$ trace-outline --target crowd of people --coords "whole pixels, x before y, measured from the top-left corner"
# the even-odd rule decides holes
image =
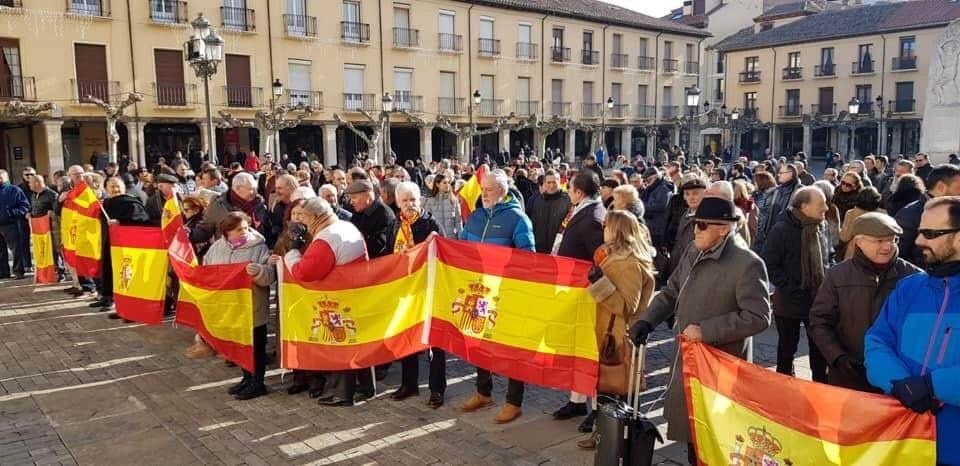
[[[277,316],[270,289],[276,286],[274,266],[282,257],[297,280],[318,281],[340,266],[402,252],[434,234],[592,262],[588,290],[598,304],[596,335],[601,356],[599,394],[618,395],[626,389],[611,375],[628,341],[643,345],[652,331],[662,324],[691,341],[700,341],[743,359],[752,359],[752,338],[773,324],[778,335],[776,371],[793,377],[802,328],[806,329],[812,380],[857,390],[893,395],[911,410],[936,414],[940,463],[960,464],[960,448],[944,440],[960,437],[960,339],[950,342],[953,328],[960,326],[960,301],[949,299],[960,285],[960,167],[950,164],[932,165],[925,154],[894,161],[874,155],[827,168],[820,180],[807,168],[805,154],[757,161],[687,160],[681,155],[664,153],[658,158],[615,158],[606,169],[590,154],[575,168],[558,158],[496,157],[476,160],[487,165],[476,206],[466,205],[457,193],[477,172],[476,165],[448,160],[376,164],[368,159],[351,167],[325,166],[316,160],[282,163],[267,155],[221,167],[205,162],[199,168],[176,156],[153,167],[109,164],[101,171],[77,165],[46,178],[27,168],[18,187],[0,170],[0,236],[4,241],[0,267],[8,267],[7,248],[13,250],[13,273],[18,279],[30,270],[28,218],[51,213],[55,227],[66,192],[84,182],[104,199],[104,224],[159,225],[165,201],[179,195],[191,243],[204,264],[250,263],[245,271],[254,278],[254,367],[228,392],[243,401],[268,393],[263,374],[269,359],[267,325]],[[349,406],[374,395],[389,366],[333,373],[296,371],[287,394],[305,393],[327,406]],[[679,358],[675,356],[666,393],[665,411],[669,439],[691,443]],[[57,272],[62,280],[72,280],[71,294],[96,298],[91,307],[113,310],[109,265],[95,281],[69,270],[57,255]],[[578,430],[593,433],[598,398],[572,392],[568,402],[552,413],[557,420],[584,417]],[[426,352],[429,364],[427,405],[436,409],[445,403],[446,355],[435,347]],[[416,353],[400,361],[401,384],[390,396],[398,401],[419,395],[419,357]],[[524,382],[512,379],[494,422],[507,424],[522,415]],[[493,373],[477,367],[476,393],[459,406],[464,413],[492,406]],[[199,336],[185,354],[191,358],[211,357],[215,353]],[[581,440],[580,448],[596,448],[596,435]],[[168,303],[173,306],[177,280],[171,280]]]

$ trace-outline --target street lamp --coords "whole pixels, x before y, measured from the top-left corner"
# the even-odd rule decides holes
[[[472,95],[472,103],[469,107],[469,140],[467,149],[467,163],[471,160],[473,153],[473,143],[474,145],[473,136],[475,131],[473,114],[474,112],[474,106],[479,106],[482,101],[482,96],[479,89],[475,89]]]
[[[382,111],[384,114],[383,142],[384,146],[382,161],[386,164],[387,157],[391,155],[391,141],[390,114],[394,109],[394,101],[389,92],[385,92],[381,100],[382,106]]]
[[[686,94],[686,103],[688,108],[693,108],[695,109],[699,107],[699,103],[701,91],[695,84],[693,87],[687,89]]]
[[[860,101],[856,97],[852,97],[848,104],[848,114],[855,115],[859,113]]]
[[[738,108],[734,108],[731,113],[730,116],[732,124],[731,124],[733,143],[734,152],[733,157],[739,157],[740,151],[740,142],[739,133],[739,124],[740,112]]]
[[[602,109],[601,114],[601,130],[599,135],[599,139],[598,143],[599,149],[603,150],[604,155],[609,155],[605,149],[606,138],[605,115],[607,110],[613,110],[615,102],[611,95],[606,101],[605,105],[605,109]],[[609,162],[609,160],[601,160],[601,162]]]
[[[883,104],[882,106],[883,98],[881,94],[875,98],[876,102],[878,123],[878,132],[877,151],[877,155],[881,155],[884,154],[884,145],[886,138],[886,132],[884,127],[883,116]]]
[[[701,91],[697,85],[694,85],[686,90],[686,107],[692,120],[691,125],[697,124],[698,115],[696,114],[699,109],[699,104]],[[696,145],[694,145],[693,137],[694,131],[688,127],[689,136],[688,139],[688,150],[697,149],[697,154],[699,151],[700,141],[696,141]],[[679,132],[682,128],[678,127],[677,141],[679,142],[680,136]]]
[[[278,105],[284,90],[282,84],[277,77],[275,78],[272,84],[272,92],[273,98],[271,101],[271,109],[275,110]],[[274,160],[281,160],[282,158],[280,153],[281,149],[280,140],[280,130],[278,127],[273,135],[274,141]]]
[[[859,112],[860,106],[860,102],[854,95],[848,103],[848,112],[850,117],[851,123],[849,127],[849,135],[847,149],[848,158],[852,152],[852,149],[854,145],[855,133],[855,122],[854,118]]]
[[[222,61],[224,41],[211,27],[201,12],[196,19],[191,22],[193,34],[184,45],[186,60],[193,68],[198,78],[203,78],[205,99],[208,139],[207,150],[209,160],[215,164],[217,163],[215,132],[212,115],[212,103],[209,90],[209,80],[217,71],[218,65]]]

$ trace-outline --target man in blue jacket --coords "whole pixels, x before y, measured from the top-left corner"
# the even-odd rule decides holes
[[[22,240],[22,236],[30,233],[22,231],[21,223],[30,210],[30,203],[25,193],[18,186],[11,184],[7,170],[0,170],[0,279],[11,278],[8,252],[8,248],[13,249],[13,271],[15,279],[22,279],[26,270],[27,258],[29,254],[29,246],[24,247],[26,243]]]
[[[459,238],[463,240],[481,242],[531,251],[535,251],[535,241],[531,222],[514,196],[509,194],[509,177],[501,170],[495,170],[481,180],[481,192],[482,208],[475,209],[468,219]],[[472,412],[491,405],[492,384],[492,374],[487,370],[478,367],[476,384],[477,392],[461,406],[461,412]],[[524,390],[523,382],[509,378],[507,397],[507,401],[494,420],[497,423],[508,423],[520,416]]]
[[[878,317],[865,336],[865,363],[870,384],[897,398],[905,407],[920,413],[931,411],[937,418],[937,462],[942,465],[956,465],[960,464],[960,412],[960,338],[951,336],[960,331],[960,197],[947,196],[928,200],[921,218],[916,244],[922,253],[927,269],[901,280],[887,299]]]

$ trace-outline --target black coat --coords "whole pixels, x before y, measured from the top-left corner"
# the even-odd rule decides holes
[[[918,233],[921,218],[926,201],[929,197],[924,197],[904,207],[897,212],[894,217],[899,226],[902,228],[903,232],[900,236],[899,245],[899,253],[901,257],[919,267],[924,267],[924,262],[923,255],[915,243]]]
[[[792,211],[788,210],[769,232],[761,255],[766,265],[770,282],[777,288],[774,302],[776,316],[798,319],[807,319],[817,290],[805,289],[801,287],[802,280],[801,265],[802,243],[802,224]],[[827,244],[827,240],[821,227],[821,245]],[[823,250],[825,261],[827,251]]]
[[[368,255],[371,259],[388,255],[393,253],[393,244],[389,241],[395,229],[397,220],[393,211],[384,204],[381,200],[377,199],[362,212],[354,213],[350,221],[354,224],[363,235]]]
[[[563,236],[557,252],[558,256],[573,258],[592,262],[594,253],[599,246],[603,244],[603,224],[606,214],[606,209],[598,202],[590,206],[584,208],[571,218],[563,232]]]
[[[563,190],[553,194],[537,193],[527,204],[527,214],[532,223],[536,247],[536,251],[540,253],[550,253],[563,220],[571,207],[571,202],[569,196]]]
[[[121,195],[104,199],[102,203],[104,210],[111,220],[117,220],[120,225],[131,226],[148,226],[152,224],[151,219],[147,212],[145,207],[137,196],[127,193]]]
[[[430,212],[423,211],[418,219],[411,226],[411,230],[415,244],[419,244],[425,241],[431,233],[435,232],[440,233],[440,227]],[[392,249],[396,242],[396,238],[402,221],[398,218],[395,222],[394,227],[388,240],[388,244]]]
[[[52,189],[48,187],[46,187],[39,193],[29,192],[28,195],[31,205],[30,213],[32,217],[40,217],[44,215],[48,212],[52,214],[56,213],[58,209],[58,194]]]

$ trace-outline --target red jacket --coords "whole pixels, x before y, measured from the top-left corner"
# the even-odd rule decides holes
[[[246,158],[243,165],[245,171],[252,172],[258,172],[260,168],[260,164],[259,160],[257,156],[251,153]]]
[[[322,280],[331,272],[336,265],[342,265],[354,262],[367,260],[367,254],[363,236],[352,223],[344,221],[337,221],[318,234],[308,246],[303,255],[297,250],[290,250],[284,258],[294,279],[299,282],[313,282]]]

